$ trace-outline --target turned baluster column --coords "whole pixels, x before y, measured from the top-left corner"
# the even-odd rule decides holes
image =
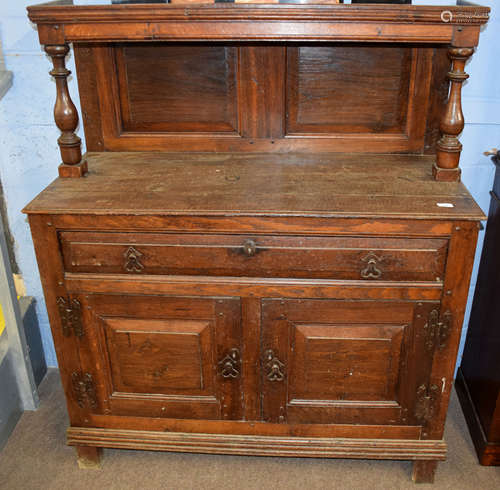
[[[67,79],[71,72],[65,67],[65,57],[69,51],[69,47],[66,43],[61,45],[46,45],[45,50],[52,60],[54,68],[49,72],[55,79],[56,83],[57,95],[54,111],[54,116],[57,127],[61,130],[61,135],[58,140],[62,159],[62,163],[59,167],[59,177],[80,177],[87,172],[87,163],[82,161],[81,146],[81,140],[75,133],[79,120],[77,110],[70,96],[68,88]]]
[[[452,62],[452,68],[447,76],[451,83],[450,92],[445,111],[441,120],[440,125],[441,137],[437,144],[436,155],[436,164],[433,169],[433,173],[436,180],[445,181],[456,181],[460,180],[460,175],[459,162],[462,146],[458,138],[464,127],[464,120],[461,99],[462,84],[468,77],[464,70],[467,59],[473,54],[474,48],[465,48],[451,47],[447,53]]]

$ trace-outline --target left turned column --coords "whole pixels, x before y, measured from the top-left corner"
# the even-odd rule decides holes
[[[75,133],[79,120],[77,110],[70,96],[68,88],[67,79],[71,72],[65,67],[65,58],[70,49],[66,43],[59,45],[46,45],[45,50],[52,60],[54,68],[49,72],[55,79],[56,83],[57,95],[54,111],[54,116],[57,127],[61,130],[61,135],[58,140],[62,159],[62,163],[59,167],[59,177],[82,177],[87,171],[87,165],[86,161],[82,161],[81,144],[81,140]]]

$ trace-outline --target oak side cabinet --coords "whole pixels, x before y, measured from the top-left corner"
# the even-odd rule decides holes
[[[481,212],[459,179],[460,135],[464,125],[460,100],[466,60],[472,55],[490,9],[477,6],[428,6],[368,4],[265,4],[172,2],[144,4],[62,0],[28,8],[52,65],[56,88],[55,122],[61,131],[59,177],[25,208],[29,218],[70,417],[67,443],[76,447],[81,465],[98,464],[100,447],[253,455],[414,460],[414,481],[432,482],[438,461],[445,459],[444,427]],[[73,43],[87,153],[83,155],[76,132],[79,116],[68,91],[65,57]]]

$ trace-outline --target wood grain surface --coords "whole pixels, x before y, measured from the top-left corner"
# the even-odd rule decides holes
[[[242,215],[372,217],[376,218],[387,217],[459,219],[483,220],[483,214],[462,183],[435,182],[431,173],[432,157],[407,155],[304,154],[144,153],[87,153],[90,172],[83,179],[57,179],[23,210],[28,213],[105,214],[127,214]]]

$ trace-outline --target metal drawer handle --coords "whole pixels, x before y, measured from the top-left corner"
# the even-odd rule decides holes
[[[379,279],[382,275],[382,270],[377,267],[383,259],[378,256],[371,251],[369,254],[362,258],[362,261],[367,263],[366,267],[361,270],[361,277],[365,279]]]
[[[140,262],[140,258],[144,255],[138,250],[132,246],[131,246],[125,251],[124,256],[125,260],[124,265],[125,270],[128,272],[142,273],[144,269],[144,265]]]
[[[243,252],[246,256],[250,257],[255,255],[257,251],[257,246],[256,244],[253,240],[249,239],[243,243]]]

